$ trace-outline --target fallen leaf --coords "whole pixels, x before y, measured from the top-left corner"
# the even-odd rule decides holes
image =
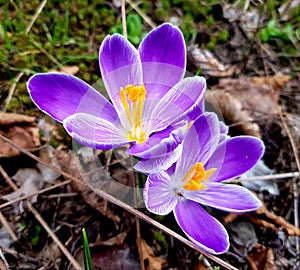
[[[232,222],[227,226],[231,241],[231,249],[234,251],[235,255],[239,257],[241,262],[242,261],[246,261],[245,260],[248,254],[252,249],[258,241],[256,233],[254,228],[251,222],[247,221],[238,221],[240,220]]]
[[[243,181],[243,179],[248,178],[260,176],[270,175],[274,173],[274,171],[267,167],[267,165],[262,161],[264,160],[259,160],[256,165],[249,170],[245,173],[240,176],[239,179],[241,179],[241,185],[251,190],[260,192],[267,191],[271,194],[277,196],[279,195],[279,192],[278,183],[272,179],[268,180]]]
[[[39,131],[38,127],[37,127],[35,122],[35,118],[20,114],[0,112],[0,133],[22,148],[28,150],[32,150],[39,146],[40,146]],[[10,157],[15,156],[21,154],[20,151],[14,148],[7,143],[0,139],[0,157]]]
[[[155,257],[154,253],[150,246],[146,243],[144,239],[137,239],[137,246],[139,250],[139,255],[140,253],[141,260],[144,264],[146,270],[159,270],[167,266],[167,261],[159,257]]]
[[[274,255],[272,250],[271,248],[267,248],[261,244],[257,243],[247,257],[247,260],[251,269],[252,270],[277,270],[274,259]]]
[[[238,125],[244,134],[255,136],[260,138],[259,125],[253,120],[260,117],[265,117],[278,114],[279,105],[278,104],[279,97],[282,89],[291,78],[290,76],[282,74],[277,74],[273,76],[255,77],[250,78],[246,77],[242,77],[237,79],[224,79],[220,81],[220,83],[212,87],[211,91],[207,91],[206,100],[210,103],[217,103],[225,119],[232,124]]]
[[[12,178],[16,183],[19,188],[22,195],[30,195],[34,194],[38,191],[46,187],[48,183],[54,182],[60,175],[60,174],[54,171],[48,167],[40,163],[38,163],[35,168],[20,168],[17,172]],[[40,158],[52,165],[60,169],[60,165],[56,158],[53,154],[54,149],[49,146],[45,146],[40,149],[39,154]],[[15,191],[2,197],[4,200],[10,201],[19,197],[20,197],[19,192]],[[38,195],[34,195],[29,199],[31,203],[36,203]],[[19,202],[19,209],[22,213],[24,210],[22,202]]]
[[[35,123],[35,118],[30,116],[24,115],[23,114],[11,113],[1,112],[0,110],[0,126],[18,124],[27,124],[34,125]]]
[[[247,216],[249,220],[258,225],[267,229],[270,229],[274,231],[282,230],[286,232],[288,236],[300,236],[300,229],[296,227],[287,221],[282,217],[275,214],[267,209],[264,203],[262,201],[262,206],[255,211],[248,214],[244,214],[230,213],[223,219],[224,224],[227,225],[231,223],[235,220],[241,215],[243,215]]]
[[[69,153],[62,151],[56,151],[56,156],[62,168],[62,170],[82,180],[82,182],[74,181],[70,183],[71,188],[76,192],[81,195],[85,202],[103,215],[118,223],[121,219],[116,215],[109,209],[107,201],[103,199],[96,194],[96,189],[93,188],[93,190],[85,183],[82,177],[82,170],[79,169],[80,165],[77,161],[73,153]],[[111,177],[102,169],[94,172],[97,173],[97,177],[100,177],[101,181],[108,180],[106,181],[111,181]]]
[[[261,134],[260,133],[258,124],[254,122],[254,119],[247,110],[244,109],[241,101],[233,96],[228,92],[219,90],[215,91],[207,91],[206,94],[205,99],[208,103],[213,104],[217,103],[218,108],[216,109],[219,110],[220,108],[221,113],[228,123],[232,123],[238,125],[242,132],[246,135],[251,135],[256,137],[261,138]]]
[[[291,236],[300,236],[300,229],[296,227],[287,221],[282,217],[275,214],[267,209],[264,203],[263,204],[259,209],[258,208],[255,212],[258,216],[259,217],[255,217],[252,215],[248,217],[253,221],[251,222],[253,222],[266,228],[268,228],[272,229],[276,231],[279,229],[285,230],[288,235]]]
[[[113,237],[109,239],[104,241],[100,240],[98,240],[94,243],[90,245],[91,247],[102,246],[107,246],[120,245],[124,243],[124,241],[128,234],[128,231],[124,231],[126,232],[122,232]]]
[[[193,64],[194,64],[197,69],[201,68],[201,74],[206,75],[212,77],[219,77],[217,78],[225,77],[229,77],[236,73],[237,67],[232,65],[225,65],[220,62],[215,57],[210,51],[200,49],[198,45],[193,42],[191,42],[187,47],[187,51],[188,57]]]

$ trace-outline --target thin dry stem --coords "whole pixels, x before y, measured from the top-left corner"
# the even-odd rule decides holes
[[[8,95],[5,101],[5,109],[4,111],[8,110],[7,109],[7,107],[11,100],[14,92],[17,85],[17,84],[21,78],[24,74],[24,72],[19,72],[16,77],[14,81],[9,90]]]
[[[28,200],[27,204],[28,208],[35,216],[35,217],[50,236],[56,243],[71,263],[75,269],[82,269],[82,267],[75,259],[62,243],[58,238],[52,231],[50,227],[48,225],[40,215],[37,210],[33,207],[31,203]]]
[[[125,0],[122,0],[121,3],[121,8],[122,18],[122,22],[123,34],[126,39],[127,39],[127,32],[126,17],[126,5]]]
[[[281,110],[279,110],[279,115],[282,122],[284,128],[289,138],[292,148],[296,163],[298,169],[298,173],[300,173],[300,160],[298,156],[298,152],[297,147],[289,128],[282,114]],[[298,209],[299,202],[299,198],[297,186],[297,178],[295,177],[294,176],[292,187],[293,187],[294,203],[294,217],[295,227],[299,228],[299,207]],[[296,240],[296,253],[299,254],[300,244],[299,237],[297,237]],[[299,179],[299,175],[298,174],[298,179]]]
[[[235,183],[251,181],[266,180],[272,180],[288,178],[298,177],[300,176],[299,172],[289,172],[291,173],[286,173],[274,174],[258,176],[246,178],[240,178],[229,180],[226,182]]]
[[[4,208],[8,206],[18,202],[21,201],[25,200],[32,197],[49,191],[62,186],[65,185],[66,185],[73,181],[74,180],[67,180],[62,182],[46,188],[33,193],[28,195],[25,195],[10,201],[2,204],[0,205],[0,209]]]
[[[80,265],[66,248],[58,238],[52,231],[51,229],[45,221],[29,201],[27,201],[27,205],[28,209],[32,212],[43,228],[47,231],[50,236],[56,243],[64,254],[75,268],[76,269],[81,269]],[[3,175],[8,182],[14,190],[15,191],[20,195],[22,194],[20,190],[7,175],[5,172],[5,175]],[[17,236],[12,232],[13,233],[14,241],[18,240]],[[10,229],[9,227],[8,232]],[[0,221],[3,222],[3,220]],[[0,217],[1,219],[1,214]]]
[[[41,2],[32,18],[30,22],[26,28],[26,34],[28,34],[31,29],[31,28],[38,17],[45,6],[47,2],[47,0],[45,0]]]
[[[156,24],[151,20],[151,18],[146,15],[138,6],[138,5],[130,0],[126,0],[127,3],[139,14],[148,25],[150,25],[152,29],[156,28]]]
[[[11,228],[7,220],[4,216],[0,210],[0,222],[1,222],[3,226],[6,230],[14,242],[17,242],[18,240],[18,238],[14,232]]]

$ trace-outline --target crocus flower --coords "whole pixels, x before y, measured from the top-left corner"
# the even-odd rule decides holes
[[[237,185],[221,183],[224,181],[238,176],[253,167],[262,156],[264,149],[262,141],[254,137],[248,136],[241,136],[229,138],[220,137],[220,124],[215,114],[205,113],[196,120],[188,131],[182,143],[182,154],[172,169],[149,175],[144,188],[144,198],[147,209],[152,212],[159,215],[166,215],[173,211],[177,222],[189,239],[205,251],[216,254],[226,252],[229,246],[228,234],[220,222],[205,211],[200,204],[231,212],[242,212],[255,210],[261,205],[260,201],[247,189]]]
[[[141,166],[140,170],[145,166],[147,170],[159,166],[166,169],[178,158],[180,151],[176,150],[181,139],[177,136],[183,132],[177,130],[178,122],[196,106],[202,108],[206,83],[203,77],[183,78],[186,64],[186,50],[183,36],[178,28],[166,23],[151,31],[140,44],[138,50],[122,36],[118,34],[107,36],[100,47],[99,59],[102,76],[110,101],[82,80],[70,75],[54,73],[36,74],[29,79],[27,85],[30,96],[36,105],[43,111],[61,123],[72,138],[84,145],[99,149],[105,150],[129,144],[128,153],[146,160]],[[180,127],[187,124],[183,123]]]

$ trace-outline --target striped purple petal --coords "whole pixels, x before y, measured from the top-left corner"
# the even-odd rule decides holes
[[[185,71],[186,61],[186,51],[184,39],[182,33],[178,28],[171,25],[172,24],[165,23],[154,29],[144,38],[139,47],[139,52],[143,67],[143,79],[150,98],[161,98],[173,86],[182,79]]]
[[[111,103],[93,88],[83,81],[71,75],[55,73],[45,73],[43,74],[37,74],[31,77],[27,83],[27,87],[30,95],[33,101],[37,106],[41,110],[56,120],[62,122],[65,118],[78,112],[88,113],[98,117],[100,115],[108,121],[115,121],[117,118],[117,114]]]
[[[122,105],[120,94],[120,87],[124,88],[128,85],[140,85],[143,83],[142,74],[142,67],[140,58],[138,52],[130,42],[122,36],[118,34],[114,34],[114,35],[106,37],[102,43],[100,48],[99,55],[100,70],[101,70],[103,80],[107,91],[122,121],[122,114],[125,118],[123,103]]]
[[[244,173],[253,167],[258,161],[262,156],[264,152],[264,146],[263,142],[259,139],[251,136],[240,136],[236,137],[230,138],[222,142],[210,158],[206,165],[205,164],[206,169],[213,168],[217,168],[217,171],[211,176],[210,180],[219,182],[233,178],[238,176]]]
[[[174,210],[174,214],[177,222],[181,228],[191,241],[207,252],[215,254],[219,254],[223,253],[227,251],[229,247],[229,238],[227,233],[225,229],[220,222],[210,215],[197,203],[192,201],[186,200],[180,200],[177,204]]]
[[[180,143],[174,150],[165,154],[161,156],[156,157],[147,159],[143,159],[137,163],[134,167],[135,170],[142,172],[146,174],[153,173],[157,173],[163,170],[167,170],[169,168],[177,161],[180,156],[182,152],[182,146]]]
[[[216,115],[212,113],[205,113],[197,119],[189,129],[186,136],[183,141],[182,146],[182,154],[177,163],[176,168],[174,175],[174,178],[181,181],[192,166],[198,162],[205,163],[209,158],[216,148],[218,144],[219,138],[219,123],[218,119]]]
[[[145,114],[148,118],[147,121],[147,125],[153,127],[153,131],[158,131],[163,129],[174,122],[183,117],[181,116],[188,114],[192,109],[203,101],[206,87],[206,80],[202,77],[189,77],[191,78],[186,78],[177,83],[164,97],[159,100],[149,100],[152,101],[150,104],[145,103]]]
[[[182,193],[185,198],[192,200],[199,203],[225,211],[232,212],[244,212],[253,211],[262,206],[259,199],[252,193],[247,189],[243,187],[236,185],[232,184],[214,183],[208,183],[207,188],[208,189],[195,191],[183,190]]]
[[[170,213],[174,208],[178,200],[174,194],[173,190],[171,189],[170,182],[171,180],[168,174],[164,172],[161,172],[157,174],[152,174],[148,177],[144,187],[143,194],[145,204],[148,210],[156,214],[162,215],[166,215]]]
[[[122,128],[118,121],[110,122],[100,117],[96,117],[92,115],[83,113],[79,113],[71,116],[65,119],[63,123],[64,127],[71,137],[83,145],[98,149],[106,150],[120,146],[128,143],[126,132]]]

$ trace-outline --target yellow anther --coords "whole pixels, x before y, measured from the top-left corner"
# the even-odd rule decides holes
[[[183,187],[184,189],[189,190],[202,190],[206,188],[207,186],[201,182],[208,182],[210,176],[217,170],[216,168],[212,168],[206,171],[205,170],[202,162],[197,162],[188,172],[182,181],[184,182],[188,181]]]
[[[142,143],[146,141],[146,135],[142,127],[142,117],[144,105],[146,94],[146,90],[144,84],[140,85],[141,86],[128,85],[124,88],[120,87],[120,95],[122,104],[125,110],[126,115],[130,123],[131,128],[128,132],[128,141],[137,141],[137,143]],[[133,105],[130,107],[128,101]]]
[[[145,100],[146,92],[146,90],[144,84],[140,85],[142,86],[138,86],[128,85],[126,86],[125,91],[127,95],[129,100],[134,103],[138,101]]]

